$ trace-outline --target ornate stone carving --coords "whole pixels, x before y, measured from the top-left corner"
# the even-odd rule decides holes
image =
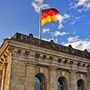
[[[77,65],[79,68],[81,63],[79,62],[78,62]]]
[[[29,40],[32,41],[33,39],[33,35],[31,34],[29,34]]]
[[[64,63],[64,64],[68,64],[67,63],[68,60],[65,60]]]
[[[85,57],[89,57],[89,54],[86,48],[84,51],[84,55]]]
[[[8,50],[11,54],[14,50],[14,47],[9,47]]]
[[[42,59],[43,57],[44,61],[46,59],[46,55],[43,55]]]
[[[50,41],[50,46],[54,48],[55,48],[55,45],[53,40]]]
[[[43,73],[44,72],[44,68],[40,68],[40,73]]]
[[[58,58],[58,63],[61,63],[62,59]]]
[[[54,57],[50,56],[49,59],[52,60],[53,60]]]
[[[65,74],[65,72],[63,70],[61,74],[63,77]]]
[[[89,54],[86,50],[84,51],[77,50],[72,48],[72,46],[70,45],[67,47],[61,45],[55,44],[53,40],[52,40],[49,42],[41,40],[34,38],[32,34],[31,34],[28,36],[18,33],[17,32],[14,36],[14,39],[17,40],[28,43],[34,45],[35,45],[46,48],[53,50],[54,50],[66,53],[71,54],[82,57],[89,58],[90,58],[90,52]],[[21,35],[23,38],[24,39],[21,39]],[[29,39],[26,38],[30,37],[29,38]],[[32,44],[31,42],[32,40]]]
[[[36,53],[35,56],[36,59],[38,59],[40,55],[41,54]]]
[[[20,54],[21,54],[22,50],[18,49],[17,53]]]
[[[31,53],[29,51],[25,51],[25,55],[27,56]]]

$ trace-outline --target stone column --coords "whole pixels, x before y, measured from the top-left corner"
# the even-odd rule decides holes
[[[0,90],[2,90],[2,80],[3,82],[2,78],[3,79],[2,75],[3,77],[3,70],[0,70]]]
[[[70,73],[70,90],[77,90],[77,85],[76,76],[76,72],[73,70],[71,70]]]
[[[25,90],[34,90],[34,84],[35,72],[35,65],[33,64],[28,64],[27,66],[26,73],[26,77],[25,86]]]
[[[4,78],[5,68],[2,69],[2,74],[1,79],[2,77],[1,84],[0,90],[3,90],[3,84]]]
[[[6,78],[7,66],[9,64],[5,63],[4,66],[5,70],[4,73],[4,77],[3,86],[3,90],[7,89],[6,88],[5,85],[6,87]]]
[[[87,90],[90,90],[90,66],[88,66],[88,70],[87,77]]]
[[[4,89],[7,90],[25,90],[25,70],[26,66],[25,68],[25,62],[21,59],[19,58],[19,61],[18,58],[18,57],[13,57],[12,63],[11,66],[10,76],[10,80],[9,89]],[[7,74],[8,74],[8,73],[7,72]]]
[[[50,82],[49,83],[50,89],[48,90],[57,90],[57,85],[56,72],[56,68],[52,67],[50,67],[50,75],[49,79],[50,77]]]
[[[90,90],[90,75],[87,75],[87,90]]]

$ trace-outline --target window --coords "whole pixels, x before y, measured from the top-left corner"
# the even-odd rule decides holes
[[[58,81],[57,82],[57,90],[68,90],[67,83],[67,81],[65,77],[59,77]]]
[[[36,75],[35,78],[34,83],[35,81],[35,89],[33,90],[44,90],[45,86],[44,88],[44,80],[42,76],[38,75]]]
[[[60,78],[57,83],[58,87],[58,90],[64,90],[64,83]]]
[[[83,87],[84,89],[83,83],[83,79],[82,81],[81,79],[77,81],[77,84],[78,90],[84,90]]]

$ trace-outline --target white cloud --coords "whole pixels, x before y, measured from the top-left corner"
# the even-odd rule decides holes
[[[45,1],[43,0],[35,0],[31,3],[37,13],[39,13],[41,7],[41,9],[44,9],[49,8],[49,5],[47,4],[42,3]],[[66,14],[62,15],[58,14],[57,17],[58,22],[59,20],[59,24],[58,29],[60,29],[64,27],[63,23],[64,23],[65,20],[70,18],[70,15]]]
[[[70,25],[71,23],[72,25],[79,21],[81,18],[85,17],[85,15],[83,15],[79,17],[73,17],[75,16],[72,17]]]
[[[85,11],[90,9],[90,1],[85,5],[86,9]]]
[[[37,13],[39,13],[40,9],[48,8],[50,6],[47,4],[43,4],[43,1],[45,0],[35,0],[31,3]]]
[[[84,10],[84,6],[82,9],[81,9],[76,10],[80,13]]]
[[[52,34],[54,37],[66,35],[68,33],[64,32],[56,31]]]
[[[76,23],[82,16],[81,17],[77,17],[73,18],[72,22],[71,23],[72,25]]]
[[[58,31],[52,32],[51,33],[49,28],[43,28],[42,30],[43,34],[47,32],[48,33],[53,37],[53,38],[59,36],[63,36],[69,33],[63,32]],[[50,40],[51,40],[51,39],[50,38]]]
[[[58,42],[58,38],[54,39],[54,42],[57,43]]]
[[[70,15],[66,14],[64,14],[64,19],[70,18]]]
[[[44,33],[48,32],[49,34],[50,29],[48,28],[43,28],[42,31]]]
[[[75,5],[75,7],[77,7],[85,5],[88,1],[89,0],[78,0],[78,1]]]
[[[71,45],[73,46],[71,47],[81,50],[85,50],[86,49],[90,51],[90,40],[87,38],[83,40],[79,38],[81,37],[77,36],[74,36],[76,37],[70,37],[68,38],[68,42],[67,43],[63,42],[62,44],[66,46]]]
[[[42,4],[44,0],[35,0],[36,3]]]
[[[66,14],[63,15],[63,16],[59,14],[56,16],[58,21],[59,21],[59,24],[58,29],[60,29],[64,27],[63,24],[63,23],[65,20],[70,18],[70,15]]]
[[[79,40],[79,36],[74,36],[76,37],[69,37],[68,40],[69,43],[75,42]]]
[[[90,1],[88,0],[78,0],[73,4],[75,5],[71,4],[71,8],[77,8],[81,6],[82,6],[82,8],[77,10],[79,12],[86,11],[90,9]]]

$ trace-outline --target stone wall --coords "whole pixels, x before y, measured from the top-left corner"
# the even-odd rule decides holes
[[[15,59],[12,60],[11,77],[10,77],[10,89],[9,90],[24,90],[24,87],[25,87],[25,75],[26,75],[26,67],[25,67],[25,62]],[[7,90],[8,90],[8,89]]]
[[[42,75],[40,76],[44,79],[44,83],[45,85],[44,90],[57,90],[57,82],[61,77],[64,81],[65,86],[65,90],[77,90],[77,81],[79,80],[83,82],[83,90],[90,90],[90,69],[89,65],[90,63],[89,54],[85,49],[84,53],[83,51],[76,50],[71,47],[72,46],[66,47],[60,46],[54,43],[53,41],[49,42],[41,41],[37,39],[33,39],[33,37],[29,36],[28,36],[20,35],[20,37],[18,36],[14,36],[14,38],[8,39],[5,40],[1,48],[0,49],[0,88],[1,86],[0,90],[34,90],[35,85],[35,81],[34,80],[36,75]],[[45,44],[46,42],[47,46],[44,45],[44,46],[39,43]],[[59,48],[59,50],[56,50],[55,46]],[[72,51],[71,53],[69,53],[69,50]],[[24,39],[27,40],[25,43]],[[52,47],[49,49],[50,45]],[[21,36],[22,36],[24,38],[22,39]],[[28,43],[26,42],[29,41],[30,41],[30,43],[28,42]],[[76,52],[72,52],[74,51]],[[82,56],[83,55],[85,56]]]

